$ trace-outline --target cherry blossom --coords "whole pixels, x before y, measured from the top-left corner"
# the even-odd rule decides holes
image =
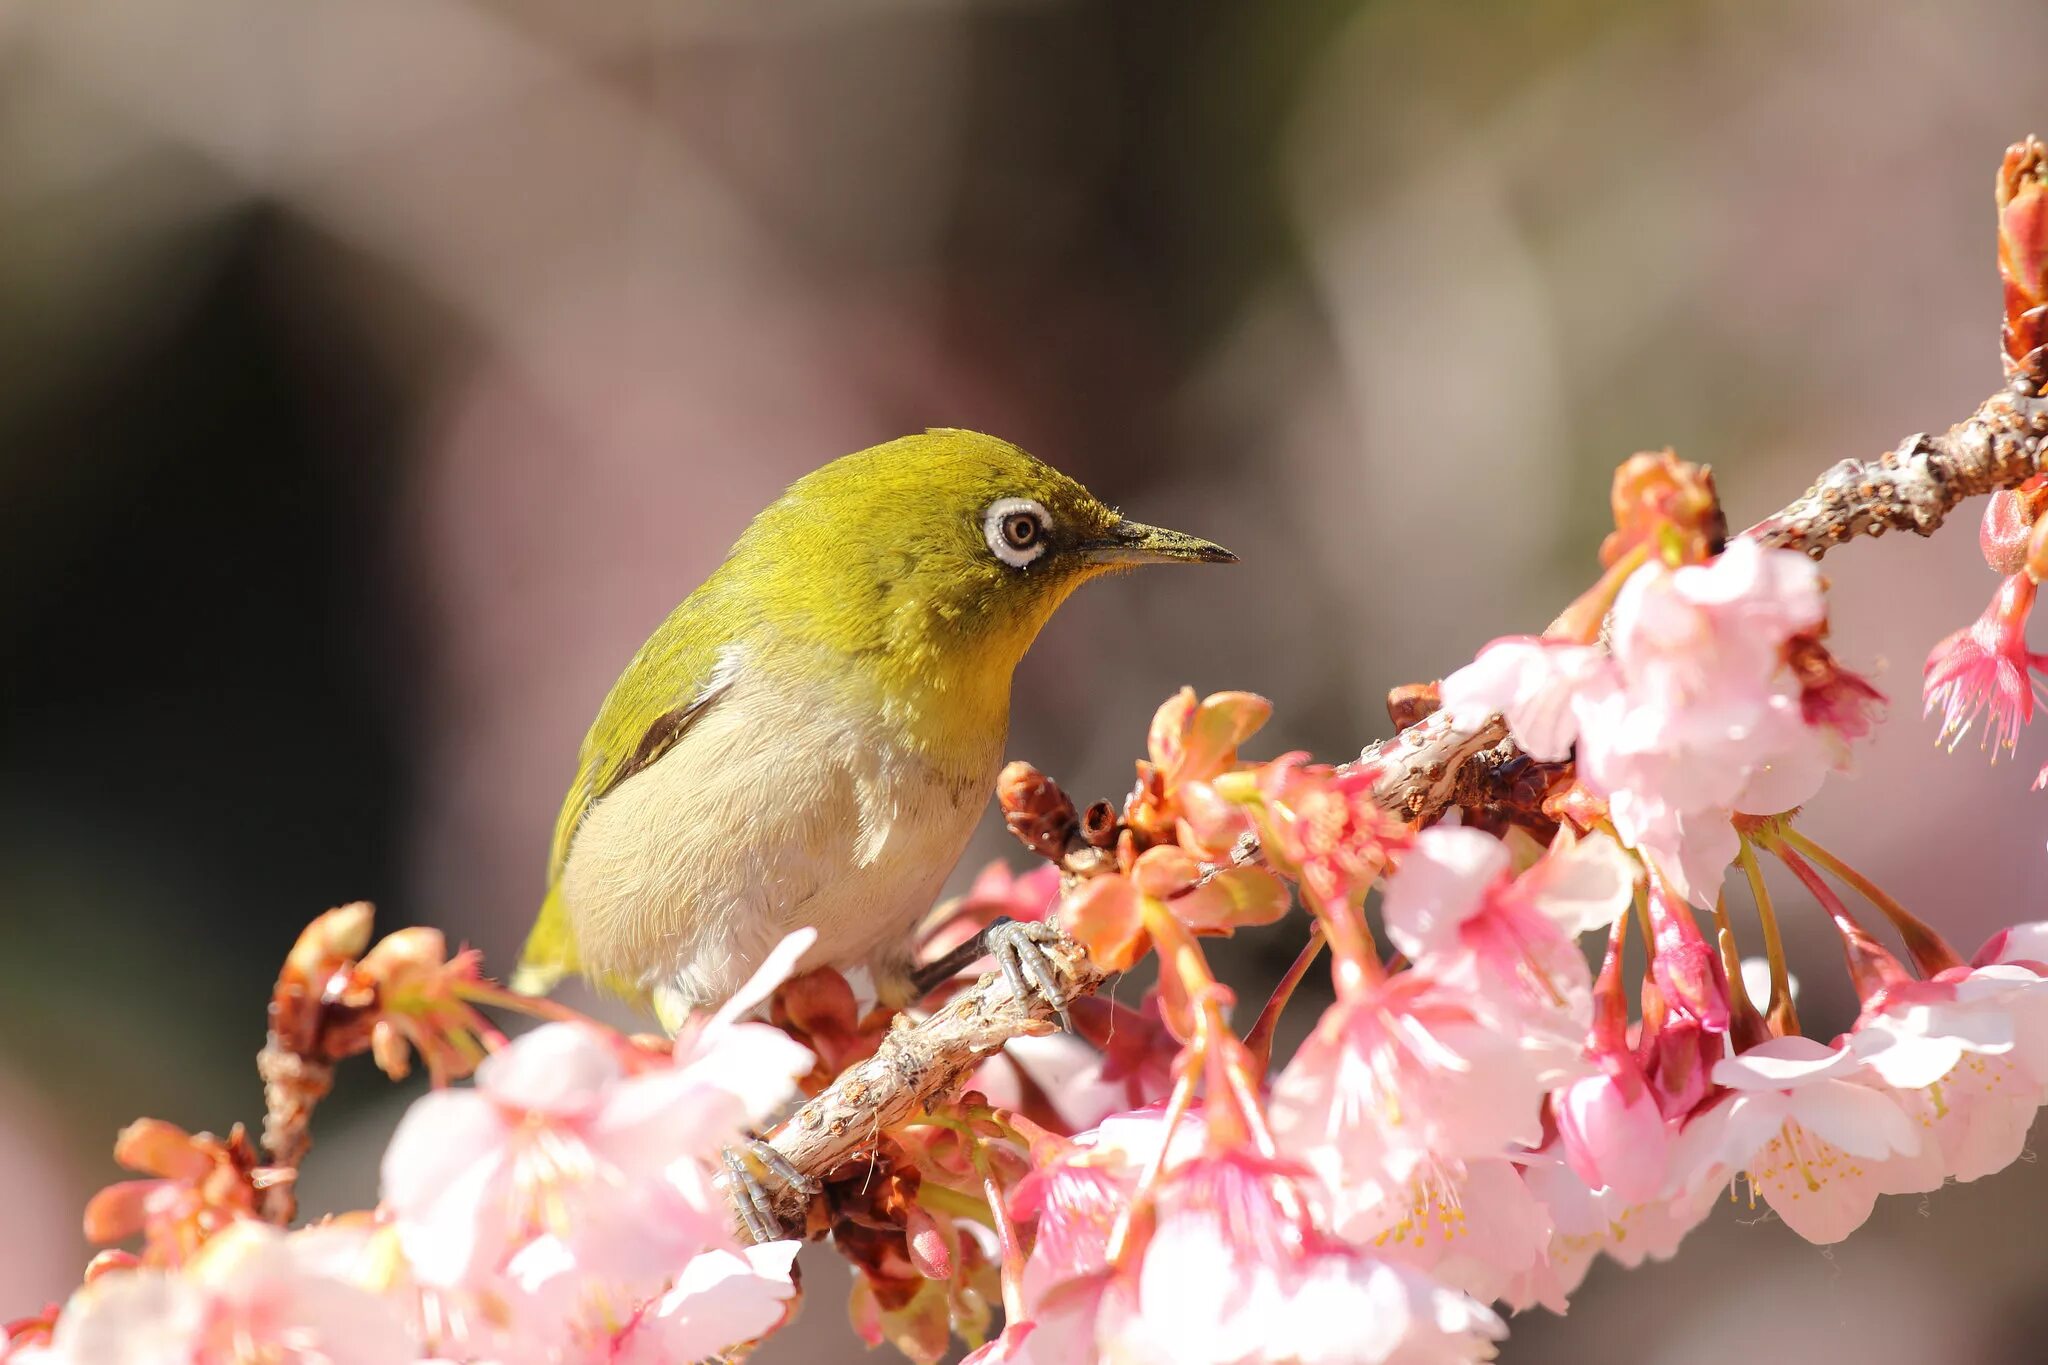
[[[1508,846],[1490,834],[1460,826],[1423,830],[1386,886],[1384,911],[1389,938],[1412,960],[1429,964],[1445,980],[1480,989],[1487,985],[1538,1010],[1565,1009],[1577,1012],[1574,1027],[1582,1028],[1591,978],[1575,940],[1580,933],[1608,926],[1627,906],[1641,868],[1604,833],[1578,839],[1562,834],[1542,858],[1518,877],[1511,875]]]
[[[514,1302],[537,1326],[521,1334],[543,1359],[572,1359],[639,1313],[652,1333],[692,1332],[725,1320],[676,1295],[692,1275],[717,1274],[727,1299],[764,1304],[789,1297],[787,1270],[756,1272],[733,1239],[731,1212],[712,1175],[716,1154],[747,1123],[764,1115],[811,1066],[811,1055],[777,1029],[735,1021],[786,975],[809,941],[800,934],[777,949],[758,977],[716,1016],[686,1026],[669,1057],[636,1056],[585,1025],[545,1024],[484,1061],[473,1089],[437,1091],[416,1102],[395,1133],[383,1166],[384,1202],[414,1278],[428,1289],[481,1293]],[[745,1272],[762,1282],[742,1294],[735,1278]]]
[[[1544,1210],[1552,1228],[1545,1261],[1511,1285],[1503,1298],[1516,1309],[1540,1304],[1561,1313],[1597,1257],[1603,1254],[1627,1268],[1649,1260],[1666,1260],[1675,1255],[1683,1238],[1709,1216],[1724,1194],[1719,1186],[1709,1183],[1644,1200],[1631,1200],[1612,1189],[1589,1185],[1552,1152],[1546,1152],[1521,1162],[1524,1183]]]
[[[1941,1178],[1967,1183],[1998,1172],[2021,1158],[2042,1100],[2042,1086],[2009,1056],[1967,1054],[1947,1074],[1925,1088],[1893,1090],[1891,1094],[1917,1126],[1934,1161],[1885,1192],[1905,1193],[1934,1188]]]
[[[1361,1198],[1395,1197],[1419,1171],[1538,1145],[1542,1139],[1541,1101],[1549,1089],[1585,1071],[1575,1038],[1522,1023],[1512,1028],[1478,995],[1450,987],[1417,967],[1338,999],[1273,1083],[1273,1129],[1283,1148],[1300,1156],[1334,1189],[1361,1192]]]
[[[1851,1038],[1851,1049],[1885,1084],[1902,1089],[1920,1089],[1937,1083],[1970,1054],[1995,1056],[2013,1052],[2018,1012],[2038,1013],[2048,1009],[2048,983],[2020,967],[1996,966],[1965,972],[1955,981],[1904,982],[1885,989],[1866,1004]]]
[[[1383,868],[1391,851],[1407,843],[1407,828],[1378,805],[1372,794],[1379,772],[1369,763],[1342,769],[1309,763],[1305,754],[1290,754],[1263,766],[1257,776],[1265,832],[1270,852],[1294,872],[1306,894],[1327,905],[1341,904],[1362,891]]]
[[[1608,1188],[1627,1201],[1640,1202],[1652,1198],[1663,1185],[1668,1162],[1669,1136],[1661,1109],[1641,1074],[1619,1076],[1605,1072],[1575,1080],[1556,1093],[1556,1117],[1566,1159],[1579,1177],[1595,1188]],[[1632,1057],[1624,1063],[1633,1068]]]
[[[1157,1115],[1132,1115],[1080,1140],[1070,1155],[1034,1176],[1019,1205],[1039,1215],[1039,1242],[1026,1269],[1026,1300],[1033,1305],[1029,1335],[982,1359],[1096,1360],[1164,1365],[1181,1362],[1246,1365],[1256,1361],[1402,1363],[1464,1362],[1489,1358],[1505,1326],[1477,1300],[1325,1233],[1314,1220],[1321,1196],[1307,1172],[1243,1152],[1205,1150],[1198,1138],[1177,1133],[1165,1157],[1165,1176],[1152,1197],[1152,1225],[1134,1259],[1115,1263],[1109,1255],[1117,1209],[1132,1195],[1137,1171],[1161,1156],[1165,1122]]]
[[[1141,1071],[1127,1071],[1119,1067],[1119,1058],[1073,1035],[1065,1033],[1016,1039],[978,1068],[968,1086],[1000,1108],[1029,1112],[1041,1097],[1066,1133],[1090,1130],[1114,1114],[1163,1099],[1171,1085],[1170,1053],[1161,1059],[1156,1052],[1140,1059]],[[1137,1028],[1146,1028],[1148,1020],[1126,1009],[1121,1016]],[[1163,1034],[1154,1017],[1149,1025]]]
[[[1952,750],[1981,719],[1985,724],[1983,743],[1994,750],[2015,748],[2020,731],[2033,717],[2037,684],[2032,675],[2048,665],[2043,656],[2028,650],[2024,633],[2037,595],[2037,584],[2023,572],[2007,577],[1979,620],[1939,642],[1930,652],[1924,668],[1923,687],[1926,714],[1941,713],[1941,737]]]
[[[1632,577],[1617,596],[1612,617],[1613,648],[1621,689],[1598,703],[1598,722],[1585,723],[1578,755],[1581,779],[1606,797],[1622,839],[1662,863],[1682,894],[1705,907],[1736,847],[1726,822],[1732,810],[1766,814],[1791,809],[1813,796],[1837,755],[1825,732],[1805,724],[1799,684],[1782,657],[1786,641],[1821,624],[1824,614],[1817,570],[1807,558],[1737,539],[1713,563],[1668,570],[1652,563]]]
[[[1927,1167],[1906,1165],[1929,1151],[1901,1103],[1883,1088],[1860,1082],[1854,1052],[1797,1036],[1774,1039],[1715,1066],[1712,1079],[1733,1093],[1688,1124],[1676,1156],[1680,1171],[1696,1172],[1694,1184],[1720,1184],[1736,1171],[1744,1172],[1753,1195],[1760,1195],[1789,1227],[1812,1242],[1837,1242],[1862,1225],[1879,1193],[1915,1187]]]
[[[1625,579],[1612,605],[1609,654],[1589,644],[1521,638],[1495,640],[1472,664],[1445,679],[1440,692],[1456,723],[1469,727],[1495,710],[1504,715],[1518,744],[1539,760],[1575,757],[1578,782],[1604,802],[1624,843],[1654,858],[1684,897],[1705,908],[1736,850],[1732,813],[1775,814],[1805,803],[1844,756],[1844,738],[1868,730],[1867,703],[1876,691],[1828,660],[1815,635],[1826,621],[1818,571],[1805,557],[1738,538],[1711,562],[1672,568],[1653,560]],[[1824,695],[1808,696],[1815,679]]]
[[[1557,762],[1568,758],[1578,737],[1582,716],[1615,690],[1619,681],[1611,659],[1596,646],[1517,635],[1493,640],[1467,665],[1441,680],[1440,694],[1443,707],[1458,727],[1475,730],[1494,714],[1503,715],[1518,745],[1538,761]]]
[[[693,1258],[676,1277],[670,1288],[639,1311],[613,1342],[611,1359],[619,1365],[655,1365],[712,1358],[726,1347],[766,1335],[787,1318],[797,1292],[791,1274],[799,1243],[783,1241],[741,1249],[708,1251]]]
[[[256,1221],[242,1221],[214,1236],[183,1270],[137,1269],[100,1276],[79,1290],[59,1315],[48,1354],[65,1365],[235,1365],[253,1359],[320,1365],[386,1365],[418,1355],[395,1305],[360,1286],[329,1275],[303,1255],[298,1240]]]
[[[1503,1297],[1545,1259],[1553,1228],[1549,1214],[1524,1185],[1518,1166],[1502,1157],[1464,1161],[1456,1177],[1419,1172],[1399,1198],[1379,1201],[1345,1220],[1340,1212],[1333,1225],[1385,1258],[1429,1273],[1433,1278],[1484,1303]],[[1342,1191],[1332,1194],[1332,1205],[1341,1211],[1345,1204]]]

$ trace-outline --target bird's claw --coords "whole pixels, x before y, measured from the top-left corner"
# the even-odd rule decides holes
[[[749,1139],[741,1146],[727,1146],[721,1154],[731,1199],[750,1236],[757,1244],[782,1240],[790,1235],[775,1208],[775,1202],[766,1185],[749,1164],[750,1159],[788,1188],[808,1198],[820,1190],[818,1182],[799,1171],[772,1145],[759,1139]]]
[[[1063,936],[1057,926],[1046,922],[1003,921],[992,925],[984,932],[983,941],[1016,998],[1026,1000],[1035,995],[1054,1008],[1065,1031],[1072,1033],[1073,1027],[1068,1011],[1069,998],[1043,946],[1062,941]]]

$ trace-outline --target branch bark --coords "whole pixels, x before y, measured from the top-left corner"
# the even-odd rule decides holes
[[[1017,998],[1000,972],[991,972],[932,1014],[916,1022],[902,1015],[874,1055],[850,1067],[766,1139],[797,1171],[819,1178],[872,1150],[882,1132],[915,1116],[933,1102],[960,1094],[976,1066],[1017,1037],[1047,1034],[1058,1029],[1054,1009],[1036,996]],[[1106,979],[1077,944],[1062,941],[1043,948],[1054,974],[1071,998],[1094,994]],[[799,1192],[771,1187],[770,1192],[787,1227],[800,1225],[803,1199]]]
[[[2037,396],[2048,378],[2038,351],[2009,384],[1941,436],[1914,435],[1874,461],[1844,460],[1826,471],[1802,497],[1744,533],[1769,546],[1799,550],[1817,559],[1849,539],[1903,528],[1927,536],[1966,498],[2017,485],[2038,471],[2048,442],[2048,401]],[[903,1018],[875,1055],[849,1069],[766,1139],[797,1171],[818,1178],[871,1150],[880,1134],[939,1099],[956,1095],[976,1066],[1015,1037],[1051,1032],[1053,1012],[1040,1001],[1014,998],[1000,973],[991,973],[921,1022]],[[1453,802],[1466,766],[1482,755],[1497,767],[1516,754],[1499,717],[1472,731],[1459,730],[1439,711],[1368,747],[1361,758],[1384,765],[1374,796],[1383,808],[1408,820],[1431,821]],[[1075,944],[1056,944],[1046,949],[1061,984],[1072,997],[1094,993],[1106,979]],[[801,1209],[799,1194],[777,1191],[778,1210],[793,1222]]]
[[[2048,402],[2039,397],[2042,359],[2038,351],[2005,388],[1990,397],[1969,417],[1939,436],[1917,433],[1874,461],[1843,460],[1826,471],[1802,497],[1744,533],[1770,547],[1799,550],[1818,560],[1831,548],[1863,535],[1880,536],[1890,530],[1909,530],[1926,537],[1942,524],[1948,512],[1969,497],[2015,486],[2039,471],[2044,442],[2048,442]]]

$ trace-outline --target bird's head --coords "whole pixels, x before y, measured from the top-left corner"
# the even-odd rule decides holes
[[[1233,562],[1236,556],[1213,542],[1127,519],[1076,482],[1005,441],[968,431],[941,429],[903,438],[835,461],[798,481],[748,529],[728,566],[764,596],[764,614],[787,630],[864,661],[881,674],[915,681],[972,684],[962,673],[1000,671],[1005,696],[1009,672],[1053,612],[1077,586],[1091,578],[1152,563]]]

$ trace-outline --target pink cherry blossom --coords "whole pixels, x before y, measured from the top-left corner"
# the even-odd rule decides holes
[[[1614,925],[1593,994],[1592,1017],[1585,1053],[1598,1072],[1573,1081],[1551,1095],[1564,1160],[1591,1189],[1610,1189],[1629,1204],[1650,1200],[1663,1187],[1671,1136],[1659,1098],[1628,1038],[1628,1008],[1623,979],[1623,960],[1627,920]],[[1661,1003],[1661,992],[1652,992],[1650,1003]]]
[[[1666,1005],[1696,1021],[1706,1031],[1721,1035],[1729,1029],[1732,1005],[1720,955],[1707,942],[1686,904],[1670,894],[1662,878],[1653,877],[1648,903],[1649,919],[1654,937],[1651,964],[1652,975]]]
[[[1956,1067],[1966,1054],[2002,1055],[2013,1051],[2019,1013],[2048,1012],[2048,983],[2022,968],[1999,965],[1956,973],[1960,979],[1901,982],[1881,990],[1866,1003],[1851,1037],[1851,1049],[1885,1084],[1902,1089],[1919,1089],[1935,1084]]]
[[[2004,954],[2000,960],[1984,961],[1966,971],[1943,973],[1935,981],[1954,980],[1960,1003],[1974,1010],[1995,1010],[2011,1018],[2013,1060],[2043,1091],[2044,1099],[2048,1099],[2048,963],[2033,955],[2048,949],[2041,939],[2041,924],[2019,925],[1995,938]],[[1979,959],[1992,948],[1987,944]]]
[[[1385,1258],[1426,1272],[1442,1283],[1485,1303],[1499,1298],[1546,1258],[1552,1227],[1548,1213],[1527,1190],[1517,1166],[1502,1157],[1465,1161],[1456,1177],[1417,1175],[1399,1198],[1383,1200],[1344,1216],[1346,1190],[1331,1191],[1336,1230]]]
[[[1618,676],[1609,657],[1597,647],[1525,636],[1497,638],[1480,651],[1472,663],[1444,678],[1439,687],[1440,702],[1454,724],[1465,730],[1476,730],[1495,714],[1503,715],[1518,744],[1535,759],[1554,763],[1569,758],[1585,707],[1618,687]]]
[[[1314,1219],[1322,1198],[1308,1174],[1240,1151],[1205,1150],[1176,1139],[1152,1202],[1151,1226],[1133,1263],[1111,1267],[1106,1258],[1106,1232],[1141,1166],[1155,1155],[1162,1135],[1155,1117],[1084,1138],[1070,1157],[1055,1164],[1024,1203],[1040,1212],[1040,1232],[1025,1279],[1033,1331],[1011,1352],[985,1358],[1055,1362],[1094,1360],[1132,1365],[1247,1365],[1260,1361],[1435,1364],[1486,1359],[1505,1329],[1496,1316],[1464,1294],[1325,1233]]]
[[[2009,1056],[1966,1054],[1950,1072],[1928,1087],[1890,1092],[1920,1130],[1923,1142],[1937,1158],[1932,1175],[1961,1182],[1973,1181],[2004,1169],[2023,1156],[2030,1131],[2042,1101],[2042,1087]],[[1922,1172],[1887,1189],[1887,1193],[1908,1193],[1935,1186],[1927,1182],[1929,1173]]]
[[[1423,831],[1387,883],[1383,905],[1389,938],[1412,960],[1426,963],[1446,981],[1479,990],[1489,987],[1538,1011],[1569,1011],[1574,1029],[1583,1029],[1591,978],[1575,938],[1584,931],[1608,926],[1626,907],[1641,869],[1604,833],[1581,839],[1562,834],[1541,859],[1518,877],[1511,874],[1508,846],[1490,834],[1470,828],[1438,827]]]
[[[1522,1172],[1525,1185],[1545,1210],[1553,1229],[1548,1248],[1548,1262],[1509,1287],[1504,1300],[1517,1309],[1538,1304],[1563,1313],[1569,1294],[1576,1290],[1596,1257],[1603,1254],[1627,1267],[1674,1256],[1684,1236],[1706,1219],[1722,1198],[1722,1190],[1713,1183],[1644,1201],[1630,1201],[1611,1189],[1590,1187],[1564,1162],[1549,1152],[1524,1160]]]
[[[274,1360],[283,1365],[385,1365],[418,1357],[395,1304],[308,1264],[294,1238],[254,1220],[239,1222],[215,1235],[179,1272],[143,1268],[100,1275],[75,1293],[58,1318],[49,1356],[68,1365],[232,1365],[253,1359]]]
[[[1374,764],[1362,763],[1340,769],[1308,762],[1305,753],[1289,753],[1259,767],[1257,780],[1263,800],[1261,815],[1267,849],[1298,877],[1302,890],[1311,900],[1330,905],[1340,904],[1379,874],[1392,852],[1409,842],[1407,823],[1383,810],[1372,795],[1380,773]]]
[[[1274,1133],[1283,1148],[1311,1165],[1333,1189],[1401,1191],[1420,1170],[1536,1146],[1542,1141],[1541,1100],[1550,1089],[1585,1071],[1576,1038],[1516,1019],[1514,1025],[1482,996],[1440,982],[1416,967],[1336,1001],[1274,1082],[1271,1106]]]
[[[1669,1138],[1663,1116],[1649,1087],[1638,1078],[1634,1085],[1607,1072],[1578,1079],[1556,1093],[1556,1115],[1565,1156],[1576,1174],[1594,1188],[1610,1188],[1625,1201],[1637,1203],[1652,1199],[1663,1185],[1668,1163]]]
[[[1734,1092],[1689,1122],[1675,1154],[1679,1170],[1689,1173],[1693,1185],[1722,1183],[1738,1170],[1746,1173],[1752,1196],[1760,1195],[1789,1227],[1812,1242],[1841,1241],[1867,1218],[1877,1195],[1920,1179],[1921,1165],[1906,1170],[1904,1163],[1924,1160],[1927,1149],[1903,1106],[1883,1088],[1859,1081],[1857,1059],[1848,1047],[1832,1048],[1803,1036],[1773,1039],[1715,1066],[1712,1080]]]
[[[1838,737],[1805,721],[1801,684],[1785,660],[1786,642],[1819,626],[1825,617],[1817,568],[1803,556],[1737,539],[1713,563],[1670,570],[1652,563],[1632,576],[1617,596],[1610,627],[1621,686],[1581,720],[1580,778],[1609,800],[1611,816],[1624,841],[1654,857],[1686,898],[1708,907],[1736,842],[1727,822],[1731,812],[1774,814],[1810,800],[1841,751]]]
[[[574,1024],[547,1024],[523,1036],[479,1066],[474,1089],[436,1091],[417,1101],[399,1125],[383,1162],[384,1198],[413,1271],[424,1284],[450,1286],[503,1269],[518,1248],[546,1233],[573,1240],[600,1263],[677,1265],[695,1246],[723,1244],[730,1215],[710,1184],[711,1161],[744,1124],[766,1113],[812,1065],[811,1054],[772,1027],[732,1022],[761,992],[757,986],[741,991],[720,1015],[677,1036],[672,1060],[629,1074],[617,1048],[594,1031]],[[763,973],[785,974],[806,940],[800,934],[779,950]]]
[[[1139,1078],[1119,1073],[1113,1058],[1071,1034],[1061,1033],[1037,1037],[1018,1037],[980,1065],[967,1087],[980,1092],[998,1108],[1025,1110],[1027,1088],[1044,1098],[1068,1132],[1083,1132],[1134,1106],[1163,1099],[1171,1084],[1171,1075],[1160,1070]]]
[[[2026,626],[2038,592],[2034,581],[2022,572],[2006,579],[1978,621],[1940,641],[1928,655],[1923,674],[1924,713],[1942,713],[1941,738],[1953,749],[1980,719],[1986,720],[1983,742],[1993,750],[2016,747],[2019,731],[2032,719],[2038,685],[2032,675],[2048,665],[2048,659],[2026,648]]]
[[[614,1365],[655,1365],[712,1358],[733,1344],[753,1340],[773,1331],[790,1314],[796,1293],[791,1271],[799,1243],[783,1241],[737,1250],[712,1250],[694,1257],[677,1276],[672,1286],[640,1311],[612,1343]]]
[[[1028,1365],[1031,1360],[1030,1339],[1036,1328],[1036,1324],[1028,1321],[1006,1323],[1001,1333],[963,1358],[961,1365]]]
[[[729,1322],[685,1294],[691,1276],[717,1275],[732,1286],[751,1284],[736,1269],[781,1252],[745,1251],[735,1243],[730,1210],[713,1177],[716,1156],[744,1125],[765,1115],[812,1065],[812,1055],[776,1028],[736,1021],[783,978],[809,942],[800,934],[778,948],[757,977],[716,1015],[687,1022],[667,1058],[625,1052],[620,1042],[578,1024],[547,1024],[516,1040],[478,1067],[474,1089],[432,1092],[414,1104],[392,1139],[383,1167],[384,1204],[415,1282],[454,1305],[473,1295],[507,1304],[521,1324],[511,1355],[539,1361],[580,1359],[622,1322],[646,1320],[649,1335],[695,1334]],[[770,1271],[744,1292],[731,1288],[735,1304],[761,1307],[787,1297],[787,1276]],[[760,1314],[736,1309],[732,1321],[744,1326]]]
[[[698,1202],[666,1179],[665,1167],[674,1156],[709,1156],[717,1144],[679,1142],[668,1156],[657,1155],[614,1104],[641,1099],[613,1049],[594,1032],[574,1024],[550,1024],[528,1033],[479,1067],[475,1089],[432,1092],[415,1103],[395,1133],[383,1163],[384,1198],[413,1271],[424,1284],[455,1288],[502,1270],[518,1250],[543,1235],[581,1238],[597,1254],[658,1259],[679,1231],[685,1242],[711,1237],[723,1221],[716,1201]],[[668,1117],[680,1138],[696,1126],[693,1115],[686,1110],[638,1116],[658,1124]]]
[[[2048,1097],[2048,980],[2022,962],[2041,950],[2040,925],[2023,925],[2001,932],[1979,953],[1979,966],[1947,970],[1930,981],[1896,983],[1869,1000],[1850,1038],[1850,1046],[1915,1121],[1938,1161],[1932,1172],[1919,1172],[1892,1192],[1931,1187],[1944,1177],[1968,1182],[2000,1169],[2019,1158],[2036,1111]],[[2007,954],[2024,960],[1999,961]]]
[[[2038,974],[2048,973],[2048,920],[2020,923],[1998,931],[1978,951],[1972,960],[1973,965],[1986,966],[1995,963],[2027,965]]]
[[[1776,814],[1806,802],[1845,753],[1845,739],[1865,732],[1875,690],[1834,663],[1814,637],[1826,619],[1818,571],[1804,556],[1739,538],[1712,562],[1673,569],[1653,561],[1630,575],[1617,596],[1610,618],[1611,655],[1591,646],[1519,637],[1495,640],[1472,663],[1444,680],[1439,693],[1454,722],[1469,729],[1495,710],[1503,714],[1517,743],[1539,760],[1575,756],[1577,778],[1589,792],[1605,801],[1623,842],[1655,858],[1681,895],[1706,908],[1737,848],[1732,813]]]

